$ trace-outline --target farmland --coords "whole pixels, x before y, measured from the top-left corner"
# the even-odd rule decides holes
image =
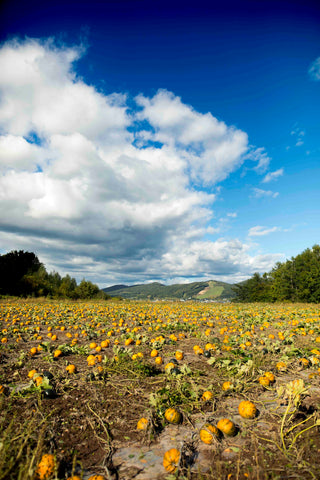
[[[131,479],[270,479],[314,479],[320,477],[320,321],[318,304],[212,304],[169,302],[96,301],[92,302],[39,300],[2,300],[0,304],[1,333],[0,356],[0,479],[57,479],[78,478]],[[39,468],[39,463],[44,454],[53,455],[50,469]],[[238,406],[244,401],[250,410],[242,411]],[[225,429],[222,420],[229,420],[230,430]]]

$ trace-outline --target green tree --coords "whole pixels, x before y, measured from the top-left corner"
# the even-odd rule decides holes
[[[255,273],[252,278],[234,287],[236,294],[236,300],[249,302],[254,301],[283,301],[320,302],[320,245],[314,245],[311,249],[307,249],[300,254],[282,263],[277,263],[270,273],[266,273],[262,275]]]
[[[59,296],[65,297],[68,298],[76,298],[76,293],[77,283],[75,279],[70,277],[70,275],[65,275],[67,276],[63,277],[59,288]]]
[[[23,295],[28,294],[28,289],[29,285],[24,280],[24,275],[30,275],[38,271],[42,264],[34,253],[21,251],[12,251],[4,255],[0,255],[0,294],[19,295]]]
[[[75,295],[76,293],[77,298],[84,299],[88,299],[96,297],[99,294],[100,290],[97,285],[96,285],[91,282],[84,279],[80,282],[80,283],[75,290]]]

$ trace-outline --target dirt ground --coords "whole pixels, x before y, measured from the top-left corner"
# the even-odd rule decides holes
[[[195,354],[193,346],[204,342],[194,335],[184,335],[177,341],[167,340],[159,347],[164,364],[156,367],[150,355],[152,345],[147,341],[138,346],[134,344],[126,347],[111,345],[101,351],[102,362],[88,368],[87,353],[97,354],[94,350],[88,350],[89,339],[78,338],[77,349],[54,359],[52,343],[34,356],[29,354],[31,348],[40,342],[27,336],[16,346],[3,345],[0,354],[0,378],[6,392],[0,396],[1,406],[0,420],[2,443],[11,427],[11,444],[16,456],[13,439],[22,435],[29,436],[22,455],[27,455],[33,449],[54,452],[59,466],[57,478],[64,479],[76,472],[85,480],[94,474],[102,474],[105,478],[146,480],[172,478],[238,480],[251,479],[320,479],[320,437],[319,432],[320,378],[315,369],[301,367],[300,359],[293,357],[289,366],[282,372],[275,368],[282,353],[268,346],[264,352],[258,343],[253,343],[250,352],[236,353],[217,348],[210,357]],[[206,423],[216,424],[222,418],[231,419],[236,426],[236,434],[231,437],[223,435],[211,445],[204,444],[199,437],[199,430]],[[299,403],[288,410],[289,400],[278,389],[299,378],[309,389],[299,397]],[[163,467],[163,454],[171,448],[177,448],[180,452],[179,468],[171,475]],[[254,419],[243,419],[237,411],[241,400],[252,400],[259,412]],[[164,417],[164,410],[173,405],[182,413],[183,421],[177,425],[169,424]],[[177,371],[168,375],[164,367],[174,356],[177,347],[184,352],[184,358],[177,362]],[[274,371],[277,380],[265,389],[258,381],[261,371]],[[42,386],[36,387],[28,375],[31,370],[35,370],[46,380]],[[148,418],[148,428],[144,431],[137,430],[137,422],[142,417]],[[65,342],[65,333],[57,330],[54,348]],[[201,394],[207,390],[213,392],[213,399],[207,402],[201,401]],[[224,392],[221,387],[224,381],[231,381],[233,388]],[[138,351],[144,354],[140,360],[132,361],[132,354]],[[66,372],[66,365],[76,365],[76,374]],[[242,362],[230,367],[237,354]],[[54,399],[47,395],[47,389],[54,389]]]

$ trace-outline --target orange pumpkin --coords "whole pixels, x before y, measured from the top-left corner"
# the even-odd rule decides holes
[[[227,419],[220,419],[217,425],[218,429],[226,435],[229,436],[234,436],[236,432],[236,428],[234,423],[231,420]]]
[[[271,372],[265,372],[264,376],[268,378],[270,382],[270,383],[274,383],[276,379],[275,380],[275,375]]]
[[[206,444],[211,445],[214,441],[214,440],[219,438],[220,432],[219,434],[219,430],[216,426],[209,424],[205,424],[200,430],[199,434],[200,436],[201,441],[205,443]]]
[[[49,479],[53,475],[55,468],[55,460],[54,455],[50,454],[44,454],[41,459],[37,467],[36,471],[36,475],[39,480],[45,480]]]
[[[166,470],[170,473],[172,473],[176,470],[179,463],[180,455],[180,451],[175,448],[173,448],[165,452],[163,459],[163,465]]]
[[[146,418],[142,418],[138,421],[137,426],[137,430],[146,430],[148,425],[148,420]]]
[[[222,389],[223,391],[227,391],[231,389],[232,389],[233,385],[230,381],[227,381],[222,384]]]
[[[264,376],[260,376],[258,380],[260,384],[264,387],[268,387],[270,385],[270,381],[268,377]]]
[[[71,364],[66,367],[66,371],[70,374],[76,373],[76,369],[75,365]]]
[[[40,386],[43,382],[43,377],[41,376],[36,376],[38,377],[34,378],[34,381],[37,386]]]
[[[238,408],[239,413],[242,417],[247,419],[251,419],[255,417],[257,413],[257,409],[254,403],[250,401],[241,401]]]
[[[176,366],[174,363],[170,362],[165,365],[165,369],[166,373],[170,373]]]
[[[178,360],[182,360],[184,357],[184,355],[182,351],[178,350],[175,353],[175,358]]]
[[[202,395],[201,399],[203,400],[201,401],[208,401],[212,400],[214,396],[212,392],[210,391],[205,391]]]
[[[177,409],[173,408],[168,408],[165,412],[164,417],[165,415],[165,418],[168,422],[173,424],[177,424],[181,423],[182,417],[182,415]]]

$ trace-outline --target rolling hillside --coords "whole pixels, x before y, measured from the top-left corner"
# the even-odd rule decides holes
[[[225,300],[232,299],[235,295],[232,289],[232,285],[227,283],[212,280],[205,282],[195,282],[188,284],[176,284],[167,286],[157,282],[155,282],[148,284],[142,284],[130,286],[122,285],[115,285],[102,290],[111,296],[120,296],[127,299],[180,299],[184,300],[189,299],[204,300]]]

